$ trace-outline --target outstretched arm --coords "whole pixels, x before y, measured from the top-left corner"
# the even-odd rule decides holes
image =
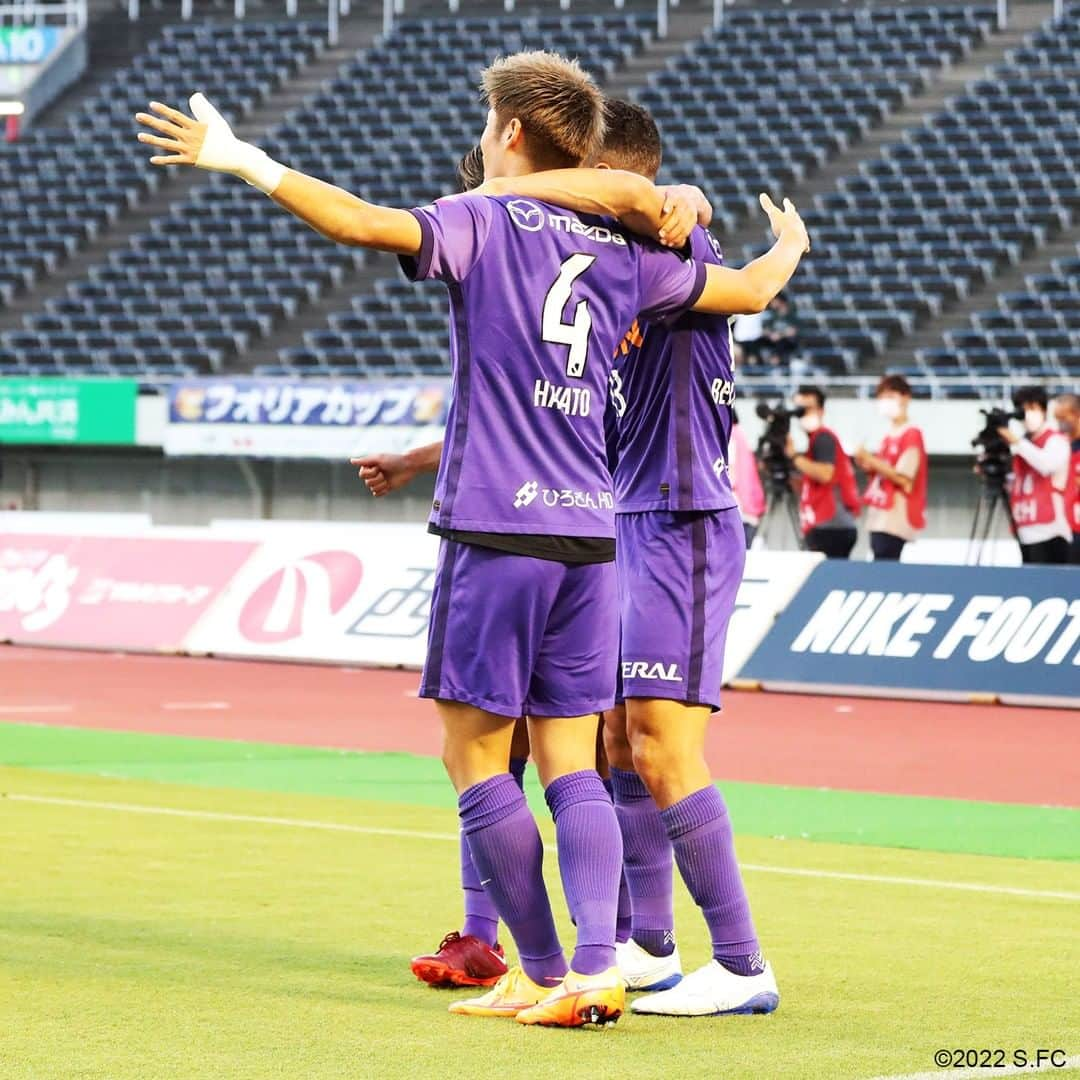
[[[437,471],[440,463],[443,441],[416,448],[403,454],[386,454],[352,458],[349,462],[357,467],[359,476],[364,482],[373,496],[379,497],[406,486],[420,473]]]
[[[373,205],[340,188],[298,172],[272,160],[263,150],[236,138],[226,121],[202,94],[194,94],[189,102],[194,118],[158,102],[150,103],[151,113],[138,113],[135,120],[157,133],[139,132],[138,141],[168,152],[150,158],[152,165],[186,165],[235,175],[258,188],[319,233],[336,242],[412,256],[420,254],[421,227],[409,211]]]
[[[784,200],[783,209],[778,208],[766,193],[759,196],[762,207],[768,215],[776,242],[770,250],[739,270],[707,264],[705,286],[693,310],[719,315],[750,314],[762,311],[790,280],[803,256],[811,247],[806,227],[789,199]]]
[[[579,168],[554,170],[510,178],[498,178],[487,181],[476,193],[488,195],[520,195],[582,213],[593,214],[614,218],[636,233],[658,240],[667,246],[682,248],[695,224],[709,225],[712,218],[712,207],[697,188],[683,186],[659,187],[641,175],[627,171],[602,168]]]

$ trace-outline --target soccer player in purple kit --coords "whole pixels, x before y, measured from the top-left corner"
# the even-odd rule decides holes
[[[450,288],[454,392],[430,526],[443,537],[421,693],[435,699],[445,734],[444,763],[459,795],[459,811],[474,863],[517,945],[523,966],[512,969],[489,994],[450,1010],[475,1015],[515,1016],[521,1023],[572,1026],[618,1019],[625,989],[614,959],[614,923],[622,844],[615,813],[595,769],[595,713],[612,707],[617,646],[613,505],[604,453],[602,401],[612,354],[635,313],[661,318],[692,307],[707,311],[757,310],[789,280],[806,246],[805,231],[793,208],[777,212],[781,236],[772,250],[738,273],[705,266],[631,239],[613,222],[512,198],[454,197],[413,212],[380,207],[272,161],[259,149],[239,141],[209,103],[195,95],[196,120],[156,102],[137,120],[160,133],[139,138],[167,152],[152,159],[155,164],[187,164],[237,174],[332,240],[399,253],[410,277],[442,279]],[[549,54],[521,54],[493,64],[483,79],[490,108],[482,142],[486,169],[509,176],[580,164],[598,145],[604,129],[600,94],[577,65]],[[529,714],[531,748],[555,822],[564,892],[577,928],[577,947],[567,970],[542,876],[542,844],[522,793],[506,770],[515,718]],[[622,220],[657,232],[664,200],[658,189],[637,187]]]
[[[735,393],[729,319],[690,312],[674,321],[634,328],[618,353],[611,376],[611,400],[616,419],[613,475],[617,514],[617,563],[621,612],[621,692],[626,704],[605,716],[605,737],[633,913],[630,941],[618,948],[618,962],[630,988],[663,990],[633,1002],[633,1012],[673,1015],[772,1012],[780,1002],[775,978],[760,949],[736,858],[726,807],[704,760],[704,738],[710,712],[719,706],[725,639],[745,561],[745,539],[728,469],[728,446]],[[603,161],[655,178],[661,163],[661,142],[652,118],[640,107],[612,102]],[[713,960],[683,980],[673,932],[672,848],[679,869],[711,932]],[[698,227],[690,238],[695,259],[710,263],[723,262],[713,235]]]
[[[745,540],[726,465],[735,393],[729,322],[726,317],[689,313],[672,322],[632,326],[618,350],[610,379],[615,425],[609,436],[617,511],[617,563],[621,612],[621,682],[626,705],[605,714],[605,738],[617,813],[624,840],[624,867],[632,904],[631,938],[616,951],[628,989],[665,990],[634,1002],[634,1012],[675,1015],[772,1012],[780,1001],[775,979],[760,950],[736,858],[726,807],[704,760],[704,735],[711,711],[719,706],[725,638],[745,562]],[[624,169],[654,179],[661,164],[661,141],[653,119],[642,107],[610,99],[605,104],[606,133],[599,168]],[[672,847],[684,880],[706,918],[713,944],[714,960],[683,980],[673,932]],[[572,193],[578,177],[540,175],[489,183],[485,189],[584,206]],[[713,236],[698,227],[691,241],[696,259],[718,265],[723,259]]]

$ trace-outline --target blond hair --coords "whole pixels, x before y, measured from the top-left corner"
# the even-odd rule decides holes
[[[494,110],[499,124],[503,127],[514,118],[519,119],[526,136],[526,153],[536,168],[576,167],[598,150],[605,135],[603,97],[592,78],[577,62],[550,52],[534,51],[519,53],[498,59],[483,72],[481,86],[487,104]]]

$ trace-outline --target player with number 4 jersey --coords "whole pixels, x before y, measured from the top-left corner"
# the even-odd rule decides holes
[[[520,1023],[565,1026],[614,1021],[623,1011],[623,984],[613,957],[621,846],[614,810],[595,768],[595,712],[611,705],[618,634],[613,557],[614,501],[601,499],[607,484],[601,400],[614,347],[638,310],[671,315],[692,306],[715,312],[762,309],[791,276],[807,246],[805,227],[789,203],[783,211],[767,204],[779,240],[768,253],[738,272],[698,265],[629,236],[615,220],[661,235],[665,195],[646,180],[619,186],[628,202],[613,212],[598,202],[596,217],[503,197],[458,196],[414,212],[380,207],[272,161],[260,150],[236,139],[221,115],[198,94],[191,102],[196,119],[156,103],[137,120],[157,132],[139,138],[163,151],[153,163],[193,165],[239,175],[333,240],[393,252],[405,257],[411,277],[443,279],[450,291],[455,400],[430,523],[443,535],[421,693],[435,698],[444,729],[444,763],[458,793],[460,816],[477,871],[516,942],[523,967],[511,969],[485,999],[450,1007],[467,1015],[515,1015]],[[499,60],[483,76],[490,112],[481,142],[486,174],[507,176],[575,168],[599,147],[604,129],[601,94],[577,64],[551,54],[531,53]],[[569,970],[558,939],[542,873],[543,845],[522,793],[507,770],[515,719],[529,713],[531,748],[555,823],[564,892],[577,929],[577,944]]]
[[[772,1012],[780,1002],[776,982],[758,941],[736,858],[725,800],[712,783],[704,757],[704,738],[710,711],[719,705],[725,641],[745,560],[744,535],[727,468],[735,389],[728,318],[689,312],[672,320],[637,320],[618,349],[611,378],[612,420],[608,432],[617,510],[617,561],[621,616],[621,676],[625,707],[609,711],[605,718],[605,740],[617,813],[623,837],[625,873],[632,909],[631,937],[616,950],[628,989],[659,991],[634,1002],[634,1012],[682,1016]],[[662,160],[659,133],[645,109],[610,100],[602,164],[655,176]],[[692,896],[702,910],[712,938],[713,960],[684,979],[674,939],[672,854]],[[689,239],[693,258],[714,265],[723,264],[719,245],[700,227]],[[526,179],[523,191],[551,197],[544,175]]]

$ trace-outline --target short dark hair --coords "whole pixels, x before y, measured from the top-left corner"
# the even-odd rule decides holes
[[[823,390],[819,386],[811,384],[805,384],[798,387],[795,395],[810,396],[815,397],[817,408],[823,408],[826,400],[826,396]]]
[[[484,183],[484,169],[482,151],[481,147],[476,145],[464,155],[459,163],[457,172],[460,192],[470,192]]]
[[[639,105],[619,99],[605,98],[604,106],[605,135],[596,159],[612,167],[636,173],[654,180],[660,169],[662,158],[662,147],[660,134],[654,119],[647,109]]]
[[[888,392],[894,392],[908,397],[912,397],[912,390],[909,381],[901,374],[885,374],[880,379],[875,392],[875,396]]]
[[[1018,388],[1013,395],[1013,404],[1018,409],[1023,409],[1027,404],[1037,405],[1045,412],[1048,407],[1048,394],[1044,387],[1036,385],[1031,385]]]

